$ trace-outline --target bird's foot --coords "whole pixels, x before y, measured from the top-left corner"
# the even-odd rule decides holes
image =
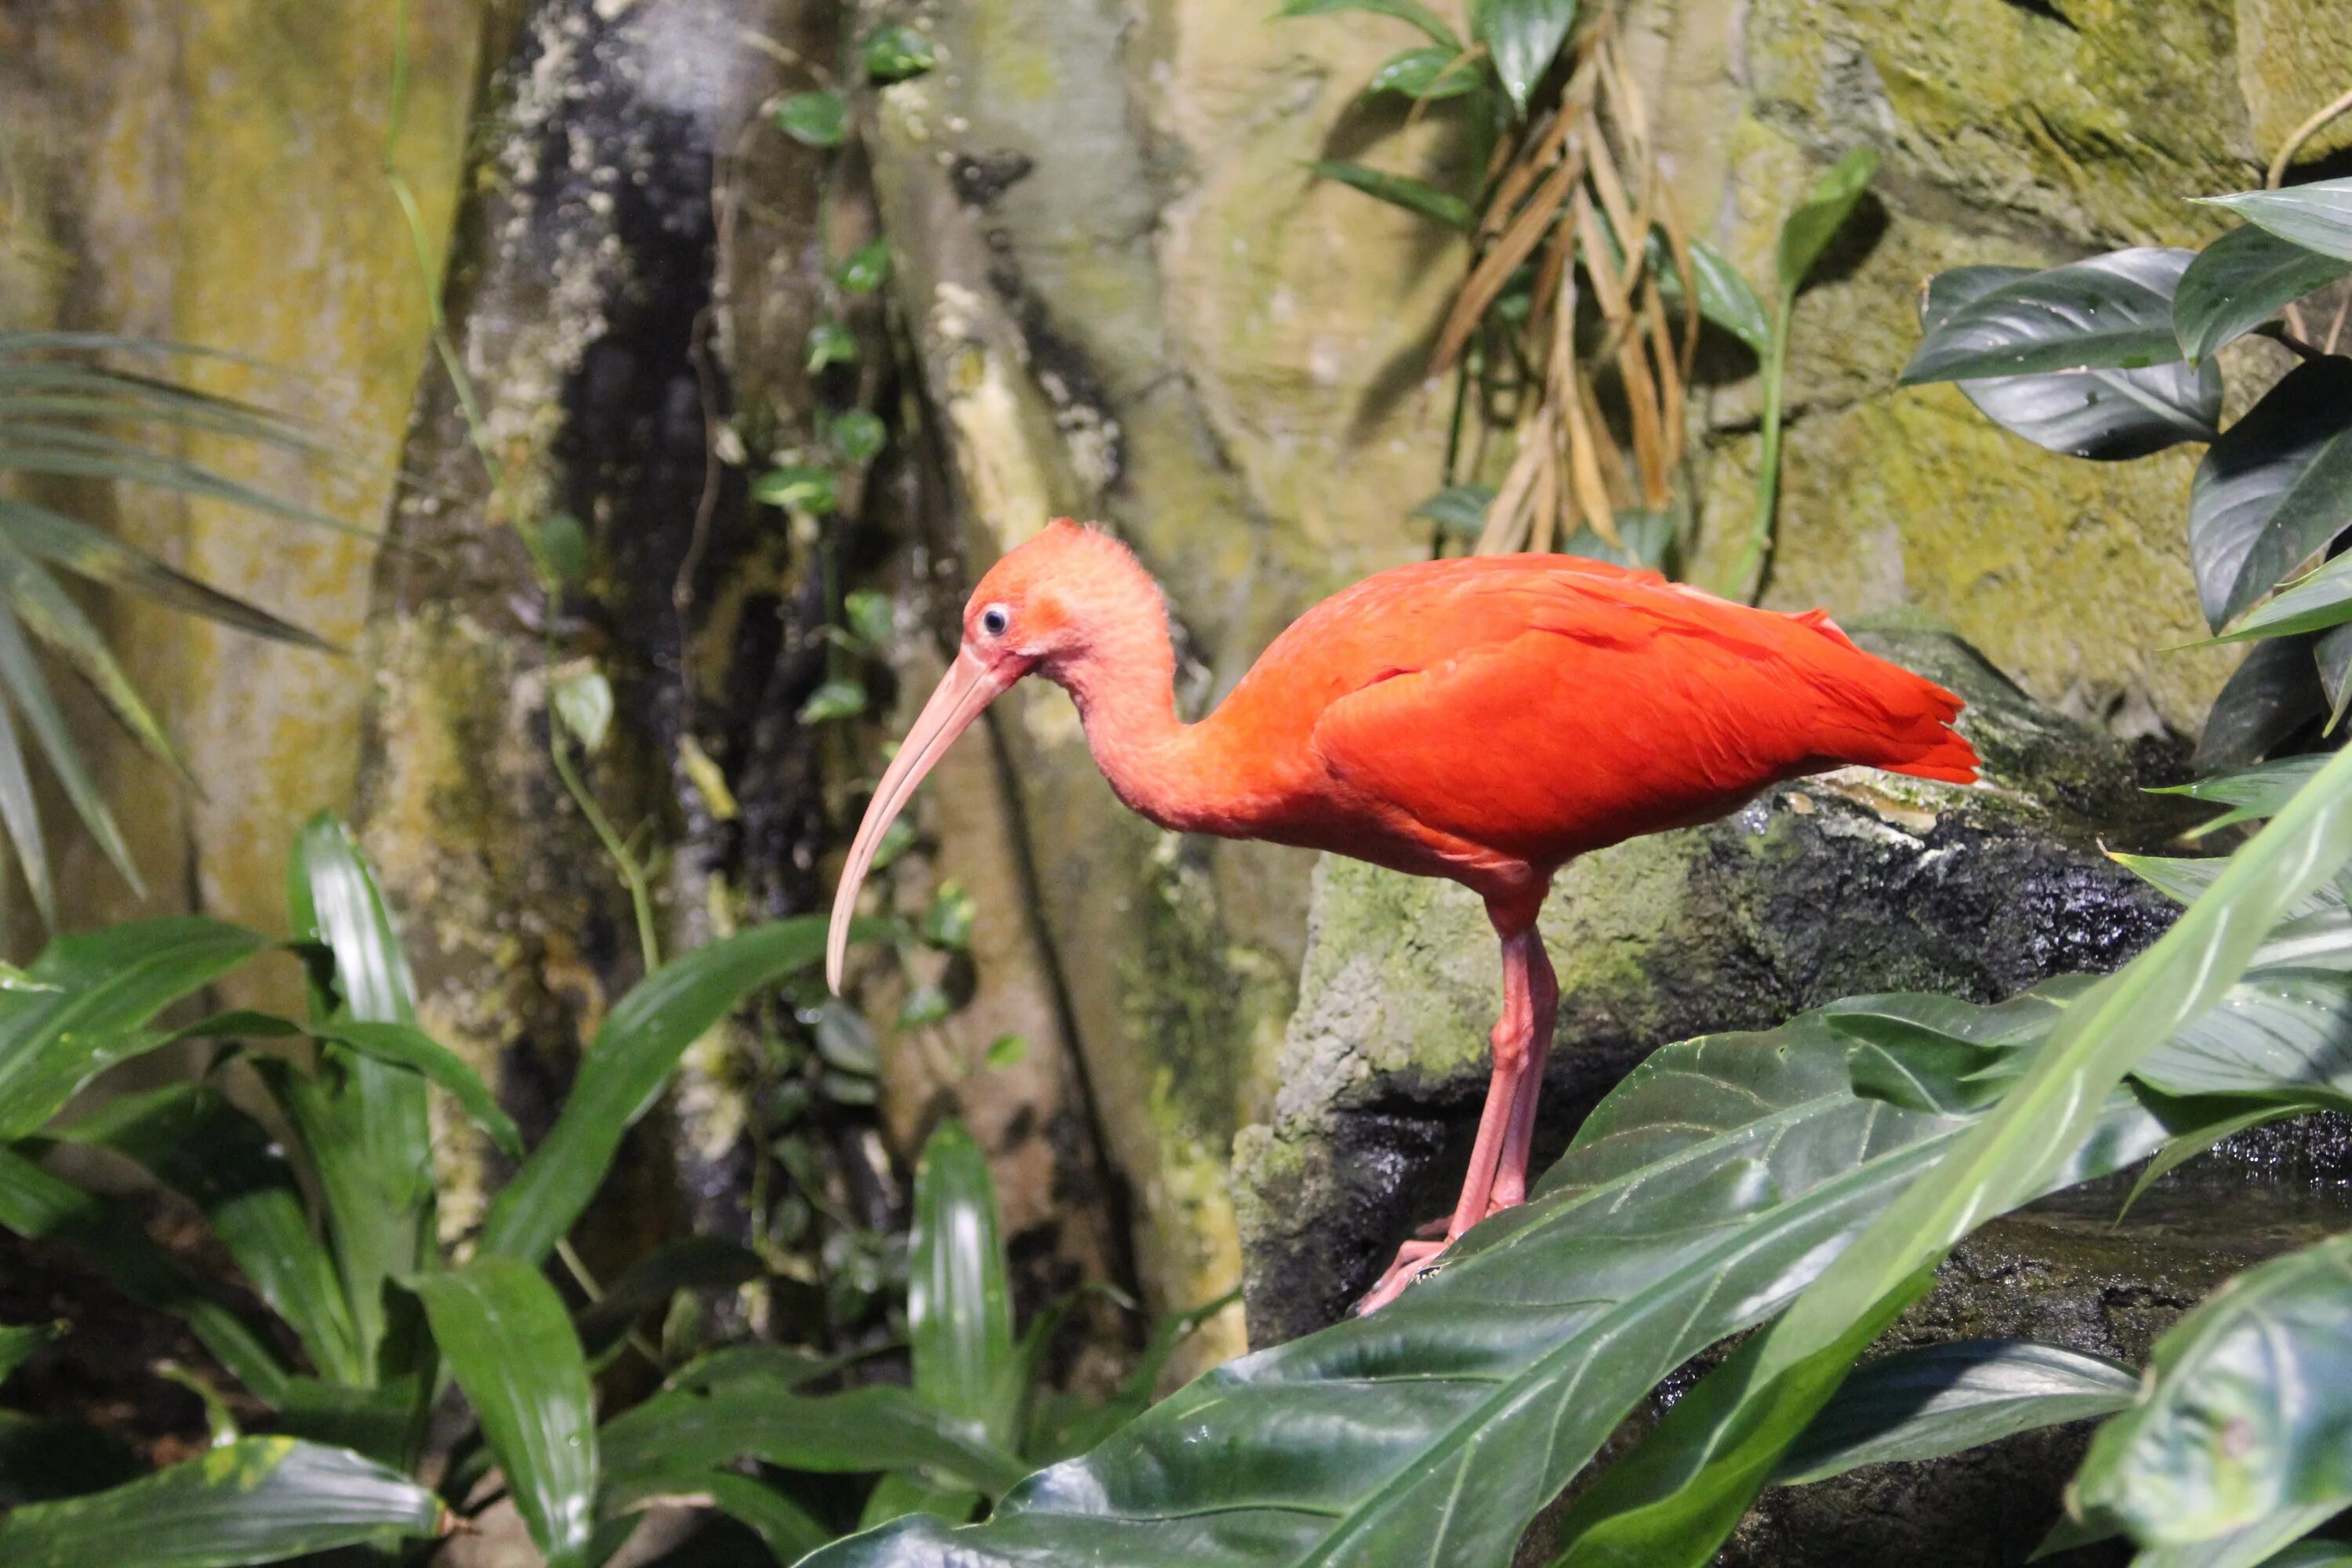
[[[1436,1263],[1443,1253],[1452,1245],[1453,1238],[1443,1235],[1444,1222],[1440,1222],[1441,1234],[1434,1237],[1417,1237],[1403,1243],[1391,1265],[1352,1308],[1353,1316],[1365,1316],[1388,1304]]]

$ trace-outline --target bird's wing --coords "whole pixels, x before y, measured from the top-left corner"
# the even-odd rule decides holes
[[[1329,703],[1314,725],[1312,746],[1334,776],[1349,787],[1436,832],[1543,864],[1639,834],[1713,818],[1772,782],[1850,761],[1967,778],[1968,747],[1944,727],[1960,705],[1948,691],[1854,648],[1825,618],[1759,612],[1632,574],[1533,570],[1486,580],[1428,608],[1459,623],[1451,637],[1428,625],[1409,640],[1426,647],[1453,644],[1442,657],[1391,671]]]

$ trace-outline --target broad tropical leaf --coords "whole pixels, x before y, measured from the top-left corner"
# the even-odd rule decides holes
[[[2069,1002],[2029,1069],[1937,1163],[1932,1179],[1913,1184],[1727,1368],[1706,1377],[1623,1462],[1649,1479],[1607,1517],[1593,1521],[1590,1539],[1620,1551],[1637,1542],[1643,1563],[1665,1568],[1706,1563],[1793,1441],[1834,1393],[1853,1359],[1846,1350],[1855,1328],[1908,1300],[1950,1247],[1982,1221],[2051,1186],[2055,1171],[2109,1136],[2105,1109],[2117,1086],[2148,1051],[2215,1005],[2256,957],[2275,927],[2352,856],[2352,753],[2337,753],[2149,951]]]
[[[1759,357],[1767,352],[1771,330],[1769,317],[1759,296],[1729,258],[1707,243],[1695,238],[1689,241],[1698,308],[1704,319],[1730,332]]]
[[[686,1048],[753,992],[806,967],[822,956],[825,936],[824,918],[810,916],[772,922],[719,940],[670,962],[636,985],[615,1005],[584,1054],[575,1083],[551,1131],[490,1206],[480,1244],[484,1252],[535,1262],[544,1258],[583,1210],[600,1184],[626,1130],[654,1104]]]
[[[2234,231],[2200,251],[2180,279],[2174,299],[2174,330],[2182,353],[2191,360],[2203,360],[2218,349],[2273,319],[2284,306],[2352,272],[2352,260],[2320,255],[2251,226]]]
[[[318,1037],[346,1047],[362,1058],[409,1071],[449,1093],[470,1121],[487,1133],[503,1154],[519,1161],[524,1153],[520,1131],[476,1071],[458,1057],[412,1025],[341,1019],[320,1024],[312,1031]]]
[[[1865,1464],[1929,1459],[2023,1432],[2113,1413],[2131,1405],[2140,1387],[2137,1372],[2102,1358],[2027,1341],[1985,1340],[1927,1346],[1859,1367],[1782,1458],[1772,1478],[1776,1484],[1793,1485],[1820,1480]]]
[[[551,1568],[580,1568],[593,1532],[599,1468],[593,1397],[581,1345],[555,1291],[533,1267],[508,1258],[487,1255],[457,1270],[429,1273],[408,1282],[422,1300],[440,1352],[481,1422],[485,1441],[502,1472],[522,1518]]]
[[[2100,1429],[2078,1475],[2074,1493],[2084,1510],[2116,1520],[2144,1543],[2163,1545],[2199,1542],[2297,1509],[2338,1509],[2352,1502],[2352,1473],[2339,1439],[2352,1418],[2352,1315],[2344,1309],[2352,1283],[2352,1237],[2343,1237],[2263,1264],[2228,1283],[2156,1342],[2146,1398]]]
[[[2336,179],[2280,189],[2252,191],[2200,199],[2229,209],[2287,242],[2340,259],[2352,260],[2352,179]]]
[[[27,971],[38,988],[0,989],[0,1142],[34,1134],[79,1089],[109,1068],[163,1043],[163,1036],[145,1027],[158,1011],[229,973],[268,944],[253,931],[206,918],[187,915],[129,922],[52,942]]]
[[[2144,456],[2187,440],[2212,440],[2221,418],[2221,381],[2217,368],[2168,365],[2138,370],[2100,369],[1961,380],[1958,387],[1988,419],[2046,449],[2094,460],[2121,460]],[[1992,291],[2036,276],[2030,268],[1975,265],[1947,270],[1930,279],[1921,300],[1922,326],[1931,338],[1963,307]]]
[[[617,1517],[656,1503],[688,1504],[710,1508],[726,1514],[758,1533],[778,1568],[785,1568],[835,1538],[835,1532],[777,1489],[750,1477],[724,1469],[692,1470],[682,1468],[675,1471],[648,1473],[635,1478],[628,1489],[609,1489],[599,1502],[608,1517]]]
[[[2330,357],[2299,365],[2213,444],[2198,468],[2190,491],[2189,539],[2200,604],[2210,625],[2218,630],[2233,621],[2304,560],[2325,548],[2352,524],[2352,361]]]
[[[1528,1205],[1478,1227],[1444,1268],[1380,1313],[1228,1363],[1124,1426],[1089,1454],[1037,1474],[1004,1500],[987,1525],[951,1532],[937,1521],[908,1520],[818,1555],[825,1568],[1088,1561],[1123,1564],[1487,1564],[1507,1561],[1521,1531],[1661,1378],[1707,1344],[1771,1315],[1920,1173],[1933,1169],[1982,1117],[1915,1113],[1855,1094],[1847,1071],[1854,1038],[1811,1013],[1769,1034],[1703,1038],[1657,1051],[1596,1109]],[[2100,1141],[2054,1183],[2104,1171],[2155,1147],[2163,1131],[2127,1095],[2109,1098]]]
[[[1880,162],[1875,149],[1862,145],[1848,151],[1817,184],[1808,197],[1783,220],[1776,247],[1776,274],[1782,308],[1793,298],[1867,189]]]
[[[1575,24],[1579,0],[1479,0],[1472,8],[1478,40],[1486,45],[1514,109],[1525,115],[1535,89],[1554,61]]]
[[[2273,597],[2257,606],[2216,640],[2234,641],[2261,637],[2276,637],[2319,631],[2352,621],[2352,555],[2336,557],[2310,574],[2284,587]]]
[[[353,1453],[282,1436],[242,1439],[135,1482],[88,1496],[22,1507],[0,1519],[0,1559],[14,1568],[112,1568],[132,1560],[142,1568],[242,1568],[393,1536],[426,1537],[441,1533],[446,1521],[438,1499],[408,1478]]]
[[[2223,816],[2200,825],[2191,835],[2200,837],[2227,827],[2273,816],[2329,760],[2325,754],[2286,758],[2181,785],[2152,787],[2149,793],[2180,795],[2201,802],[2213,802],[2231,807]]]
[[[982,1151],[959,1121],[943,1121],[927,1141],[917,1173],[908,1275],[908,1331],[916,1394],[954,1416],[976,1424],[1000,1446],[1012,1443],[1021,1392],[1012,1330],[1011,1289],[991,1178]]]
[[[2194,254],[2178,249],[2126,249],[2017,279],[1979,294],[1927,334],[1899,377],[1902,384],[2093,369],[2140,370],[2178,361],[2182,355],[2172,328],[2173,295]]]

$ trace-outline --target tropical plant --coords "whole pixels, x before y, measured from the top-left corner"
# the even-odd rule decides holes
[[[255,605],[207,584],[75,516],[70,484],[104,481],[227,503],[264,515],[344,531],[335,520],[175,454],[165,437],[194,433],[320,459],[335,456],[298,426],[262,408],[108,363],[110,358],[186,357],[200,352],[151,340],[91,333],[0,332],[0,823],[44,922],[55,924],[55,890],[26,755],[26,731],[83,826],[134,889],[143,886],[121,834],[59,709],[48,675],[33,653],[36,644],[79,674],[148,752],[185,783],[190,779],[180,753],[100,631],[62,582],[59,574],[124,591],[260,637],[321,650],[329,644]]]
[[[1569,0],[1471,0],[1466,39],[1444,18],[1414,0],[1288,0],[1278,18],[1370,11],[1411,26],[1427,39],[1384,62],[1364,89],[1366,97],[1409,100],[1412,119],[1440,115],[1467,141],[1452,186],[1348,160],[1318,160],[1312,171],[1470,237],[1472,260],[1435,342],[1431,372],[1455,377],[1444,488],[1412,513],[1488,553],[1558,548],[1670,569],[1682,548],[1680,472],[1701,319],[1722,328],[1756,354],[1762,371],[1763,437],[1757,519],[1729,591],[1747,596],[1761,587],[1778,493],[1781,407],[1793,298],[1869,183],[1876,155],[1861,149],[1843,159],[1782,226],[1776,259],[1777,299],[1771,310],[1724,255],[1684,231],[1659,172],[1647,109],[1623,60],[1616,7]],[[1507,462],[1489,452],[1498,437],[1509,439]],[[1498,486],[1479,481],[1500,465]]]

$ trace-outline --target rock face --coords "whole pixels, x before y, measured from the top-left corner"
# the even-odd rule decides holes
[[[2163,828],[2135,792],[2128,753],[2109,736],[2032,702],[1957,638],[1930,630],[1856,629],[1857,641],[1955,687],[1970,701],[1962,726],[1983,753],[1990,785],[1968,790],[1853,769],[1778,787],[1723,822],[1620,845],[1574,864],[1559,877],[1540,927],[1562,982],[1562,1008],[1537,1152],[1539,1163],[1562,1146],[1583,1113],[1653,1047],[1705,1032],[1769,1026],[1835,997],[1882,990],[1933,990],[1992,1001],[2059,972],[2110,970],[2163,931],[2174,906],[2098,851],[2095,834],[2126,845]],[[1300,1002],[1284,1047],[1276,1116],[1243,1134],[1236,1153],[1252,1342],[1285,1340],[1330,1321],[1413,1226],[1450,1205],[1487,1079],[1486,1037],[1499,997],[1498,958],[1482,908],[1465,889],[1328,858],[1319,867]]]

